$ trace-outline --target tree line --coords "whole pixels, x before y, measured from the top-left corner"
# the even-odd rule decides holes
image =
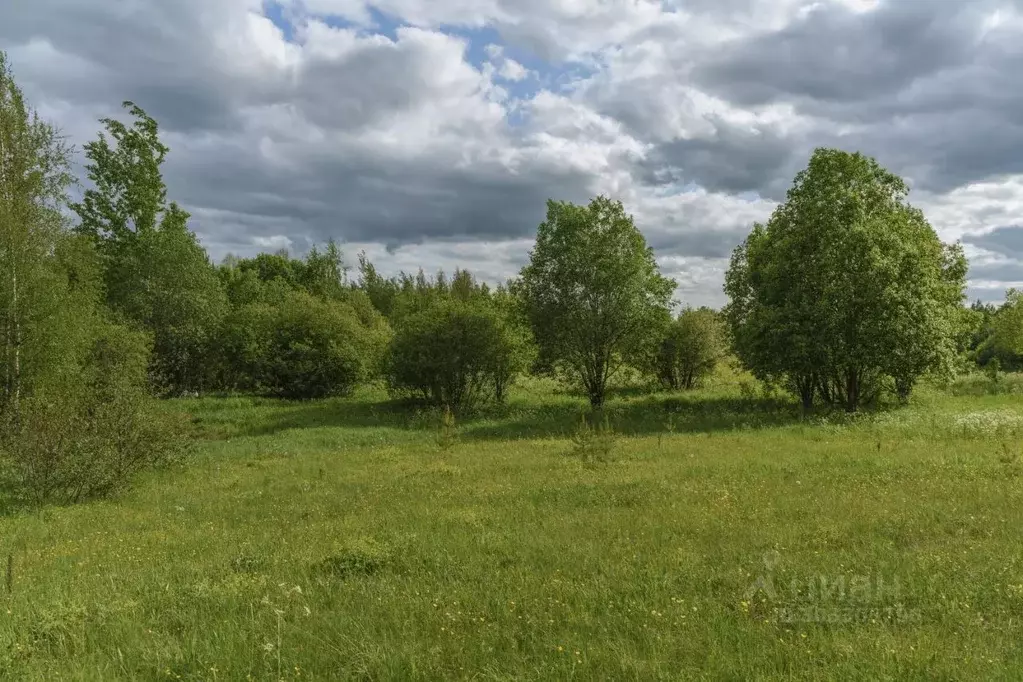
[[[920,210],[908,204],[905,182],[864,155],[819,148],[795,179],[786,200],[736,248],[724,281],[729,302],[723,310],[677,308],[672,301],[676,283],[660,273],[653,251],[622,204],[601,195],[586,205],[550,200],[528,263],[515,279],[492,287],[461,268],[453,273],[381,275],[363,253],[352,272],[334,241],[297,259],[284,251],[213,262],[188,226],[189,214],[170,198],[160,170],[170,150],[161,142],[158,123],[137,105],[125,102],[129,123],[102,118],[99,136],[84,146],[87,189],[73,202],[72,149],[25,102],[5,58],[0,54],[0,338],[4,342],[0,473],[16,490],[39,499],[77,499],[114,491],[138,469],[172,459],[182,446],[182,426],[155,398],[185,394],[251,393],[299,400],[344,395],[366,382],[383,382],[394,396],[457,409],[504,401],[515,378],[527,373],[558,375],[583,390],[593,408],[602,408],[614,376],[630,366],[675,391],[695,388],[728,353],[763,382],[789,389],[807,409],[823,403],[852,411],[890,395],[904,401],[925,375],[951,376],[969,355],[975,362],[1017,363],[1023,348],[1023,295],[1013,291],[1000,309],[964,305],[967,264],[960,245],[942,243]]]

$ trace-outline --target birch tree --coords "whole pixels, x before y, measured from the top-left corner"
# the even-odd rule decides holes
[[[3,405],[6,416],[16,428],[20,423],[22,398],[26,389],[26,378],[39,371],[56,369],[50,364],[60,360],[47,354],[60,330],[52,329],[64,287],[57,257],[65,231],[61,207],[67,201],[67,191],[73,180],[70,170],[70,150],[52,126],[42,121],[26,104],[22,93],[15,82],[5,54],[0,53],[0,338],[3,344]],[[52,327],[43,334],[43,326]]]

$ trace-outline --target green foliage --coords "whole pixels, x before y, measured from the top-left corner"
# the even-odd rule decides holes
[[[185,446],[184,425],[176,416],[158,409],[148,392],[146,373],[150,354],[150,343],[145,334],[118,325],[103,325],[97,332],[93,345],[82,366],[82,381],[66,385],[60,394],[40,391],[25,399],[20,428],[9,431],[1,447],[14,466],[16,488],[24,498],[35,503],[74,503],[90,498],[114,494],[128,486],[141,471],[167,463],[180,454]]]
[[[398,280],[385,278],[379,274],[364,252],[358,255],[360,277],[359,286],[367,295],[375,308],[390,320],[394,311],[400,287]]]
[[[135,119],[130,127],[115,119],[105,118],[100,120],[115,145],[101,132],[98,139],[85,145],[86,155],[90,162],[85,168],[94,186],[86,191],[82,202],[72,206],[82,220],[79,230],[95,238],[112,259],[119,260],[119,250],[129,245],[136,235],[157,229],[159,216],[166,208],[166,190],[160,168],[169,150],[160,140],[157,122],[131,101],[122,103]]]
[[[1016,289],[1009,289],[1006,294],[1006,301],[995,313],[991,324],[994,347],[1018,356],[1023,354],[1023,291]]]
[[[538,228],[536,244],[529,265],[524,268],[517,292],[524,302],[541,355],[548,363],[559,363],[569,368],[584,386],[593,407],[603,405],[609,379],[621,368],[627,355],[657,343],[655,330],[668,305],[676,283],[659,275],[653,252],[620,203],[599,196],[586,207],[549,200],[547,218]]]
[[[943,245],[920,211],[906,203],[907,185],[868,157],[819,148],[766,225],[758,225],[734,252],[725,287],[731,300],[726,310],[734,350],[743,363],[762,380],[785,378],[809,408],[815,396],[852,410],[876,397],[886,381],[905,399],[920,376],[927,371],[950,375],[967,327],[962,305],[967,265],[960,246]]]
[[[225,322],[219,349],[220,383],[230,389],[265,393],[296,399],[306,399],[348,393],[355,385],[377,376],[390,332],[386,321],[374,308],[366,293],[348,285],[342,254],[333,241],[322,251],[314,247],[304,259],[291,258],[285,250],[272,254],[260,254],[250,259],[227,258],[217,271],[233,309]]]
[[[348,393],[354,386],[374,375],[378,367],[389,336],[389,327],[376,313],[370,318],[345,301],[322,300],[304,291],[287,288],[278,283],[269,288],[262,299],[242,306],[232,312],[226,321],[221,342],[221,354],[224,359],[225,383],[237,389],[266,393],[293,399],[308,399]]]
[[[57,501],[69,502],[113,492],[129,483],[138,471],[164,459],[175,447],[163,418],[153,412],[153,402],[147,392],[146,371],[151,351],[147,335],[108,323],[102,305],[103,273],[93,240],[69,232],[63,214],[70,182],[70,154],[53,129],[28,110],[0,53],[0,337],[3,343],[3,416],[0,433],[0,467],[17,497],[34,502]]]
[[[190,215],[173,202],[168,207],[160,168],[169,150],[159,139],[158,123],[132,102],[123,103],[135,119],[130,127],[115,119],[101,119],[107,133],[86,145],[87,173],[94,186],[86,191],[82,202],[72,206],[81,222],[77,230],[93,239],[102,258],[108,307],[127,321],[149,331],[154,337],[154,352],[151,370],[155,385],[172,392],[207,388],[216,369],[208,363],[221,321],[227,312],[227,299],[205,252],[186,224]]]
[[[961,375],[951,382],[948,390],[952,395],[961,396],[1013,395],[1023,394],[1023,374],[1017,373],[1006,373],[999,371],[997,358],[993,358],[984,368],[982,372],[975,371]]]
[[[314,245],[304,259],[292,258],[285,249],[272,254],[262,253],[250,259],[241,259],[228,255],[217,271],[232,304],[238,306],[250,303],[261,297],[265,285],[273,283],[290,289],[304,291],[322,300],[348,300],[351,291],[347,281],[347,271],[341,250],[331,239],[322,251]]]
[[[607,414],[602,410],[593,410],[588,419],[586,413],[581,413],[579,421],[572,435],[573,449],[573,454],[580,457],[584,463],[588,464],[612,462],[617,436]]]
[[[48,378],[57,378],[66,371],[65,352],[80,342],[79,325],[74,324],[73,289],[69,281],[68,258],[70,252],[61,209],[72,181],[70,173],[70,150],[64,145],[54,129],[29,109],[7,65],[6,56],[0,52],[0,340],[3,344],[0,404],[8,420],[16,425],[20,417],[20,400]]]
[[[715,311],[705,307],[697,309],[687,308],[668,324],[654,358],[653,371],[664,386],[673,390],[690,390],[698,386],[702,380],[713,372],[716,365],[725,353],[724,331],[721,320]]]
[[[439,298],[425,307],[401,316],[387,355],[386,376],[390,388],[394,393],[421,397],[438,406],[447,405],[456,408],[475,406],[492,398],[502,401],[512,379],[528,365],[531,347],[527,332],[495,304],[487,300],[467,301],[450,298]]]
[[[457,444],[458,438],[458,430],[455,416],[450,407],[445,405],[440,415],[440,423],[437,436],[437,444],[442,452],[448,452]]]
[[[132,307],[125,310],[129,319],[141,322],[143,328],[150,330],[154,339],[154,355],[151,370],[155,384],[171,391],[200,391],[210,388],[217,368],[212,361],[222,322],[228,311],[227,297],[205,251],[187,225],[188,214],[172,204],[163,217],[160,229],[140,235],[137,241],[137,252],[146,266],[137,284],[142,287],[140,296],[133,296]]]

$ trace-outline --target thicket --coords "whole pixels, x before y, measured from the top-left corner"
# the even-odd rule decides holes
[[[72,230],[65,212],[71,183],[71,152],[54,129],[30,110],[13,79],[4,55],[0,52],[0,340],[2,344],[3,384],[0,393],[0,457],[5,478],[0,487],[17,500],[36,502],[73,502],[88,497],[111,493],[127,484],[138,471],[164,462],[180,450],[176,430],[151,398],[147,377],[152,339],[146,331],[125,326],[104,304],[104,278],[108,265],[94,240]]]

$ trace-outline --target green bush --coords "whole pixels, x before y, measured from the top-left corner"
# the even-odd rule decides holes
[[[387,324],[378,314],[364,306],[354,306],[346,302],[321,300],[302,290],[278,291],[276,296],[243,306],[232,313],[226,323],[222,342],[227,382],[235,389],[260,392],[291,399],[309,399],[346,394],[359,383],[369,379],[376,373],[389,336]]]
[[[1023,374],[1017,373],[974,372],[960,377],[953,381],[949,389],[952,394],[958,396],[974,396],[1008,394],[1023,394]]]
[[[719,359],[723,356],[725,347],[724,330],[717,314],[712,310],[705,308],[695,309],[687,308],[668,325],[655,357],[654,372],[659,380],[668,388],[675,390],[696,388],[705,377],[712,373]]]
[[[403,316],[388,351],[385,372],[389,387],[394,394],[420,397],[436,405],[446,405],[454,408],[472,406],[491,399],[503,400],[506,388],[514,376],[529,364],[530,348],[527,336],[494,306],[484,302],[466,302],[454,300],[438,300],[418,312]]]
[[[147,335],[115,325],[105,325],[98,333],[83,366],[77,374],[67,376],[62,386],[36,392],[21,402],[16,422],[8,423],[4,432],[3,448],[16,496],[33,503],[74,503],[85,499],[113,494],[128,486],[140,471],[165,463],[181,452],[183,422],[162,410],[148,392],[147,373],[151,345]]]

